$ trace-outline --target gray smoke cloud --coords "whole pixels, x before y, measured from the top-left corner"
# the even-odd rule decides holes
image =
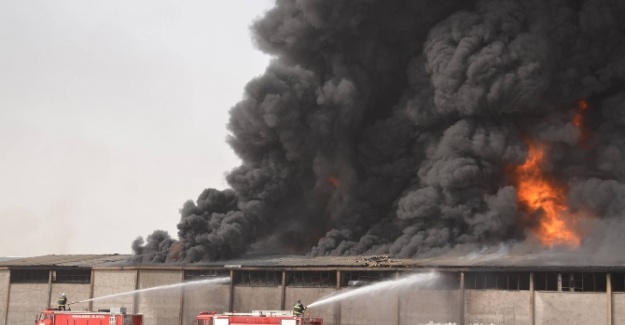
[[[475,251],[508,243],[517,251],[529,250],[534,224],[517,200],[517,190],[509,176],[509,167],[521,165],[528,157],[528,140],[542,142],[546,151],[541,167],[545,174],[566,186],[568,209],[593,215],[583,224],[586,236],[579,250],[608,256],[616,252],[606,248],[606,237],[616,242],[618,229],[625,229],[625,20],[625,2],[618,0],[484,0],[480,1],[442,0],[277,0],[274,8],[252,26],[253,37],[259,49],[276,57],[264,74],[246,85],[244,98],[230,110],[230,145],[243,162],[226,177],[231,189],[206,189],[195,202],[187,201],[182,208],[177,241],[161,230],[133,242],[134,262],[190,262],[226,259],[248,252],[272,252],[323,255],[385,254],[401,257],[425,256],[452,251]],[[572,123],[581,98],[591,106],[583,114],[583,130]]]

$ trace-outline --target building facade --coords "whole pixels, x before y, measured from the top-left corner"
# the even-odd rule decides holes
[[[130,312],[144,314],[144,325],[191,325],[195,316],[201,311],[225,311],[248,312],[255,310],[289,310],[298,299],[307,305],[330,296],[350,292],[349,297],[309,308],[308,314],[323,317],[326,325],[406,325],[435,323],[552,325],[565,324],[625,324],[625,265],[545,265],[525,256],[501,259],[484,258],[472,259],[453,258],[402,260],[385,257],[251,257],[232,261],[184,265],[129,265],[125,255],[50,255],[38,257],[13,259],[0,262],[0,325],[33,324],[36,314],[43,309],[56,306],[56,299],[65,292],[72,310],[93,310],[124,306]],[[434,274],[434,280],[407,282],[401,280],[416,274]]]

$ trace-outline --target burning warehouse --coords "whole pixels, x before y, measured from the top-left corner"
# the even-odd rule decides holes
[[[248,254],[295,254],[312,259],[380,255],[409,260],[409,265],[450,271],[462,298],[456,299],[452,322],[488,322],[511,324],[622,323],[617,306],[624,263],[623,244],[625,193],[625,135],[624,130],[625,70],[625,2],[616,0],[480,1],[392,1],[277,0],[274,8],[252,26],[253,39],[261,50],[275,57],[265,73],[247,84],[243,99],[230,110],[230,145],[243,162],[228,175],[229,190],[205,189],[196,200],[183,203],[176,238],[159,229],[132,244],[134,254],[127,263],[196,265],[226,262]],[[334,322],[349,312],[342,308]],[[600,306],[578,309],[594,302]],[[487,308],[477,301],[490,301]],[[483,256],[498,256],[492,262]]]
[[[549,0],[413,1],[277,0],[274,8],[251,27],[257,47],[275,58],[263,75],[247,83],[243,99],[230,110],[229,143],[243,162],[226,176],[230,189],[205,189],[196,200],[182,204],[176,237],[159,230],[132,243],[133,254],[113,263],[84,268],[84,264],[44,263],[6,261],[0,273],[5,323],[32,309],[24,301],[33,289],[43,292],[37,308],[45,306],[72,275],[60,276],[75,269],[86,271],[74,291],[84,299],[209,276],[230,276],[230,284],[200,292],[181,290],[158,296],[131,296],[114,301],[150,315],[152,324],[188,324],[200,307],[224,310],[287,308],[296,297],[313,301],[343,288],[434,270],[445,280],[432,287],[389,293],[374,293],[365,301],[347,301],[320,308],[327,324],[409,324],[432,321],[465,323],[532,324],[613,324],[625,322],[625,257],[622,253],[625,197],[625,27],[625,2],[618,0]],[[297,256],[286,259],[248,259],[246,254]],[[382,262],[371,256],[387,256]]]

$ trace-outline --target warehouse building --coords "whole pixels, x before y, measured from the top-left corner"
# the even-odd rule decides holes
[[[359,290],[364,293],[350,298],[308,309],[309,314],[323,317],[326,325],[358,325],[451,323],[462,324],[519,324],[528,325],[601,324],[616,325],[625,324],[625,263],[608,263],[588,265],[577,263],[555,263],[557,258],[525,256],[491,256],[446,257],[419,259],[396,259],[385,256],[351,257],[253,256],[239,259],[201,264],[174,264],[130,265],[126,262],[128,255],[48,255],[36,257],[0,259],[0,325],[33,324],[36,314],[43,309],[56,306],[56,299],[65,292],[70,302],[87,301],[71,304],[72,310],[93,310],[123,306],[131,313],[144,313],[144,325],[191,325],[195,316],[202,311],[216,311],[289,310],[299,298],[306,305],[339,291]],[[434,271],[438,280],[414,285],[395,285],[376,290],[371,284],[405,278],[409,275]],[[229,281],[209,285],[205,282],[227,276]],[[128,294],[136,290],[145,291]]]

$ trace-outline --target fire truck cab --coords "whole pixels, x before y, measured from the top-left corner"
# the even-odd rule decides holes
[[[273,310],[256,310],[251,313],[228,313],[218,314],[214,312],[209,313],[205,312],[200,313],[196,318],[193,325],[236,325],[266,324],[289,325],[323,325],[323,319],[321,318],[305,316],[295,316],[291,311]]]
[[[143,316],[140,314],[127,314],[125,308],[113,308],[105,310],[100,310],[96,312],[92,311],[61,311],[56,309],[48,308],[40,313],[36,318],[35,325],[143,325]]]

